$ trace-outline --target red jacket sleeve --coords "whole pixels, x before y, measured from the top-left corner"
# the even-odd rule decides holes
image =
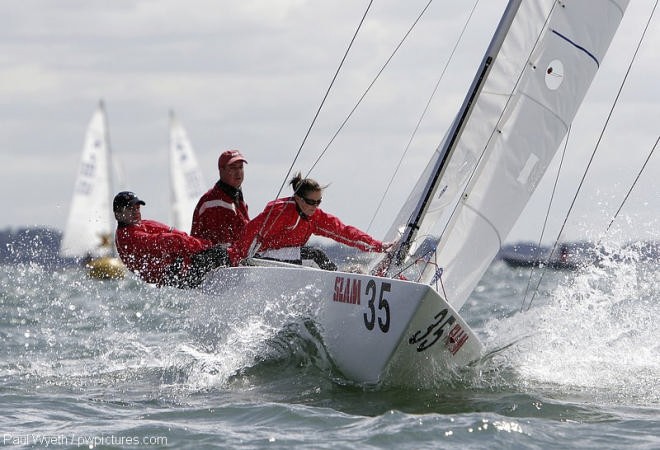
[[[153,221],[143,221],[147,227],[151,229],[146,232],[136,231],[136,235],[138,235],[156,249],[159,247],[168,253],[173,253],[178,256],[189,257],[196,253],[206,249],[213,245],[210,241],[190,236],[183,232]]]
[[[364,251],[373,252],[383,252],[382,242],[375,239],[366,233],[355,227],[342,223],[340,219],[319,209],[318,208],[312,217],[314,224],[314,233],[334,240],[338,242]]]

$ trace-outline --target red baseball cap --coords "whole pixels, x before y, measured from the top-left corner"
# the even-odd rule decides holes
[[[223,152],[220,156],[218,160],[218,168],[220,169],[228,165],[238,161],[242,161],[247,164],[247,161],[241,153],[237,150],[228,150]]]

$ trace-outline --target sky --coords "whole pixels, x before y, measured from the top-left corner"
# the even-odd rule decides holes
[[[142,217],[168,222],[168,111],[173,111],[186,128],[209,187],[217,180],[217,157],[225,149],[239,149],[248,160],[244,190],[252,216],[258,214],[269,200],[291,193],[288,185],[280,192],[290,168],[307,173],[425,5],[428,0],[375,1],[304,145],[303,141],[369,1],[365,0],[109,0],[20,0],[0,5],[0,191],[0,229],[40,225],[62,230],[66,220],[86,127],[100,99],[106,103],[112,148],[123,169],[124,185],[114,190],[131,189],[147,202]],[[459,107],[506,2],[502,0],[481,0],[445,73],[440,77],[474,3],[435,0],[310,175],[325,186],[323,209],[376,236],[382,237]],[[607,127],[599,138],[656,0],[637,0],[631,2],[618,32],[573,125],[566,159],[550,212],[545,239],[556,236],[593,150],[598,152],[563,231],[566,239],[594,238],[604,231],[660,134],[660,25],[654,16]],[[650,160],[610,232],[625,238],[660,239],[660,156],[656,153]],[[550,171],[507,240],[537,240],[547,213],[558,163]],[[369,226],[437,79],[441,79],[438,90],[377,215]]]

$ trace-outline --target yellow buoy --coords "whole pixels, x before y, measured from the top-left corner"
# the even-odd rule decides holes
[[[88,270],[88,273],[91,278],[104,280],[111,279],[121,279],[125,277],[126,269],[120,259],[115,257],[106,256],[91,260],[85,265]]]

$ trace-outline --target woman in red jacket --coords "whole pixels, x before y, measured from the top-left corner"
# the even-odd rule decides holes
[[[226,250],[223,246],[214,246],[211,241],[194,237],[159,222],[151,220],[142,220],[140,206],[146,204],[133,193],[125,191],[117,194],[113,202],[113,211],[118,223],[115,239],[117,250],[122,261],[128,269],[136,274],[146,282],[160,286],[167,285],[182,288],[196,287],[208,271],[216,267],[229,265]]]
[[[289,261],[298,261],[305,258],[306,254],[315,250],[304,246],[312,234],[326,237],[346,245],[370,252],[384,252],[393,244],[380,242],[364,232],[352,226],[344,224],[336,217],[318,208],[322,200],[323,188],[314,179],[304,178],[298,172],[290,182],[295,194],[291,197],[281,198],[270,202],[262,212],[247,224],[242,236],[229,250],[229,256],[233,265],[237,265],[240,261],[256,252],[258,256]],[[328,261],[329,265],[321,268],[332,268],[333,264]]]

